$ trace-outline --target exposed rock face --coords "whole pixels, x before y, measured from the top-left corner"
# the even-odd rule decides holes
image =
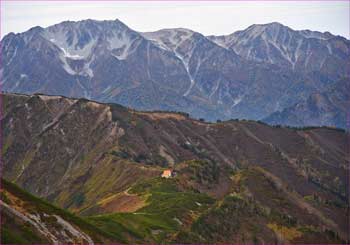
[[[338,81],[349,81],[349,40],[326,33],[307,31],[296,31],[277,23],[262,25],[254,25],[246,29],[227,36],[207,37],[187,29],[166,29],[149,33],[137,33],[118,20],[112,21],[85,20],[77,22],[68,21],[46,28],[35,27],[21,34],[8,34],[1,42],[3,61],[0,73],[3,91],[32,94],[37,92],[74,97],[83,97],[103,102],[115,102],[132,108],[144,110],[166,110],[186,112],[197,118],[203,118],[214,121],[218,119],[243,118],[256,120],[265,118],[272,113],[279,112],[305,100],[312,94],[327,92],[330,88],[340,90]],[[340,119],[345,117],[342,109],[336,106],[331,110],[335,114],[341,114]],[[333,120],[327,120],[327,125],[339,125]]]
[[[139,112],[114,104],[104,104],[83,99],[73,99],[57,96],[3,94],[4,114],[2,119],[3,135],[4,177],[32,193],[78,213],[87,214],[103,213],[107,210],[124,210],[116,200],[128,200],[133,202],[134,207],[142,207],[146,205],[142,198],[133,196],[127,190],[134,185],[161,175],[164,166],[172,166],[178,171],[178,175],[174,180],[184,191],[188,189],[207,194],[219,200],[233,192],[232,186],[242,177],[231,177],[232,171],[248,171],[243,179],[248,189],[244,193],[263,205],[269,206],[268,198],[259,194],[270,188],[278,188],[265,193],[279,193],[280,197],[270,197],[279,199],[283,197],[292,206],[281,206],[277,202],[275,208],[288,215],[297,217],[303,224],[326,228],[337,232],[342,238],[346,240],[347,222],[345,213],[349,193],[347,191],[348,162],[347,143],[349,135],[343,131],[329,128],[315,128],[300,130],[284,128],[274,128],[260,123],[248,121],[230,121],[213,124],[206,123],[189,118],[185,114],[161,112]],[[187,217],[173,216],[189,226]],[[200,164],[190,162],[194,159],[208,161]],[[218,235],[222,241],[228,241],[229,237],[223,237]],[[312,202],[307,201],[310,196],[317,198]],[[264,186],[255,178],[257,173]],[[251,168],[256,169],[254,173],[248,172]],[[241,190],[238,184],[236,191]]]
[[[14,208],[7,204],[0,201],[0,205],[5,209],[6,214],[14,219],[18,219],[19,224],[21,222],[29,224],[33,228],[35,232],[39,233],[43,238],[48,240],[51,244],[58,244],[63,242],[70,243],[75,243],[80,242],[88,244],[94,244],[91,238],[85,234],[81,232],[75,228],[70,224],[59,216],[55,215],[51,215],[44,213],[33,213],[35,214],[28,213],[24,210],[18,211]],[[52,229],[52,224],[46,224],[45,219],[51,219],[56,219],[56,225],[55,229]]]

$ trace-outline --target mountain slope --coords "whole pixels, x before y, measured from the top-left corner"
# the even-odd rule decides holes
[[[88,20],[77,22],[64,22],[44,29],[39,27],[33,28],[24,33],[7,35],[2,41],[2,50],[4,54],[5,66],[2,74],[3,90],[27,93],[44,92],[50,94],[55,94],[79,97],[92,98],[107,101],[115,101],[139,108],[148,108],[160,104],[167,108],[166,99],[159,98],[159,94],[183,92],[190,83],[183,66],[174,56],[158,48],[118,20],[112,21],[99,21]],[[144,101],[144,98],[153,98],[155,93],[157,97],[152,101]],[[179,103],[188,103],[185,98],[178,98]],[[162,84],[156,87],[155,84]]]
[[[291,107],[289,107],[280,112],[276,112],[262,120],[273,125],[288,125],[300,127],[304,125],[332,125],[341,128],[347,128],[347,115],[349,114],[350,102],[350,81],[343,80],[322,93],[316,93],[311,95],[305,100],[298,103]]]
[[[177,29],[167,29],[141,34],[160,47],[173,52],[182,60],[191,77],[192,85],[185,95],[191,92],[197,97],[208,98],[212,102],[226,106],[225,111],[226,119],[233,115],[238,118],[260,119],[263,114],[269,114],[273,111],[278,111],[305,99],[313,92],[323,91],[333,78],[322,77],[318,71],[306,72],[302,69],[292,69],[279,60],[269,62],[248,57],[228,45],[224,45],[217,40],[221,37],[205,37],[200,34],[187,29],[181,28]],[[263,37],[272,31],[272,29],[287,28],[277,23],[264,25],[265,32],[257,33],[257,29],[246,32],[254,32],[257,37]],[[281,39],[274,40],[276,45],[280,45],[282,49],[287,49],[290,44]],[[343,63],[347,62],[347,53],[341,53]],[[317,53],[317,46],[312,45],[307,49]],[[344,72],[337,71],[337,75],[346,76]],[[258,51],[263,51],[264,46],[257,46]],[[237,40],[241,41],[247,37],[240,36]],[[251,48],[254,44],[248,42],[247,45]],[[297,52],[304,53],[304,49]],[[288,28],[291,32],[297,32]],[[223,49],[217,46],[225,47]]]
[[[264,207],[270,207],[271,200],[259,194],[267,191],[268,185],[257,191],[260,186],[254,176],[241,189],[235,181],[234,172],[257,169],[259,175],[278,190],[271,193],[279,193],[283,196],[272,199],[285,199],[275,206],[283,216],[295,217],[299,222],[295,229],[312,226],[316,233],[323,229],[332,231],[346,241],[348,224],[346,217],[348,196],[347,187],[348,161],[347,146],[348,134],[343,131],[329,128],[315,128],[300,130],[284,128],[274,128],[260,123],[248,121],[234,121],[212,124],[188,118],[186,114],[162,112],[143,112],[131,110],[115,104],[104,104],[82,99],[71,99],[59,96],[4,94],[3,137],[4,177],[32,193],[81,215],[93,215],[102,214],[108,216],[91,219],[97,225],[105,228],[117,226],[129,235],[125,237],[131,242],[146,242],[177,240],[176,235],[179,231],[188,231],[195,221],[194,216],[185,215],[190,210],[184,210],[182,217],[176,212],[167,217],[171,223],[160,217],[156,226],[149,218],[155,216],[153,205],[167,205],[166,198],[155,200],[148,194],[160,191],[146,188],[152,179],[157,179],[165,168],[174,168],[179,175],[174,179],[177,191],[206,194],[219,203],[227,196],[235,192],[241,192],[245,199],[250,197]],[[280,229],[281,220],[263,219],[266,227],[270,222],[271,229]],[[264,237],[263,232],[258,237],[267,242],[274,242],[274,236]],[[299,242],[318,239],[316,235],[308,238],[297,236]],[[135,232],[140,223],[148,227],[143,233]],[[193,204],[197,201],[192,194],[186,200]],[[137,212],[145,213],[127,222]],[[143,183],[140,188],[132,189],[136,183]],[[228,236],[219,239],[224,242],[230,241]],[[125,212],[128,214],[108,215],[116,212]],[[180,223],[185,224],[184,230],[178,228]],[[170,196],[175,199],[187,194]],[[163,180],[154,183],[163,185]],[[200,163],[191,160],[205,161]]]
[[[93,244],[97,242],[107,242],[111,241],[111,237],[109,237],[96,227],[79,218],[40,199],[35,197],[19,188],[15,185],[2,179],[1,200],[1,213],[2,217],[1,236],[1,244],[52,243],[65,243],[88,244]]]
[[[196,118],[204,118],[211,121],[238,118],[260,120],[275,112],[281,111],[305,100],[313,93],[322,93],[340,79],[349,80],[349,41],[343,38],[321,33],[304,31],[295,31],[279,24],[255,25],[229,36],[217,37],[206,37],[201,34],[183,28],[167,29],[149,33],[139,33],[129,28],[119,20],[107,21],[84,20],[75,22],[67,21],[45,28],[35,27],[23,33],[6,35],[1,42],[1,48],[4,58],[0,74],[3,91],[32,94],[38,92],[47,94],[89,98],[102,102],[112,102],[140,110],[161,110],[185,112]]]

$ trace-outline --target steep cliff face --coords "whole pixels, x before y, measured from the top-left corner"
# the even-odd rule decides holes
[[[239,242],[244,241],[233,234],[250,234],[249,241],[253,241],[253,232],[245,227],[230,230],[231,236],[225,236],[219,232],[221,223],[214,227],[216,238],[207,238],[199,231],[201,227],[191,213],[193,209],[197,216],[207,215],[199,221],[202,225],[214,220],[220,220],[215,207],[223,201],[238,204],[237,209],[229,211],[225,209],[229,217],[242,208],[258,206],[256,216],[243,222],[262,222],[264,228],[257,236],[259,241],[274,242],[276,238],[273,234],[283,233],[285,225],[305,234],[289,237],[284,240],[300,242],[315,241],[324,228],[332,232],[322,238],[328,243],[347,239],[346,233],[348,226],[346,218],[348,194],[347,183],[349,157],[347,151],[349,134],[341,130],[329,128],[312,128],[308,129],[276,128],[252,121],[230,121],[219,123],[207,123],[189,118],[186,114],[180,113],[135,111],[115,104],[104,104],[83,99],[72,99],[59,96],[3,94],[4,113],[2,118],[3,134],[4,177],[32,193],[81,215],[103,214],[107,216],[90,218],[92,223],[124,241],[147,242],[185,241],[175,234],[186,231],[189,239],[198,242],[218,241],[227,242],[234,238]],[[167,182],[159,177],[164,169],[173,168],[178,174]],[[272,219],[266,208],[271,207],[271,200],[279,200],[274,204],[280,218]],[[179,205],[168,207],[174,212],[167,214],[157,212],[171,203],[166,196]],[[243,202],[227,197],[237,194],[243,198]],[[264,236],[264,229],[271,231],[270,235]],[[141,223],[145,230],[136,231]],[[308,226],[314,233],[306,232]],[[211,208],[213,213],[205,214]]]

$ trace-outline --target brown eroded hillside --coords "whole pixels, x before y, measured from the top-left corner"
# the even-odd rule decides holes
[[[26,190],[74,213],[86,216],[102,214],[107,216],[95,216],[90,218],[94,224],[107,230],[114,225],[114,221],[129,229],[125,240],[139,242],[255,242],[313,242],[338,243],[347,239],[348,221],[348,190],[347,177],[349,173],[348,134],[341,130],[329,128],[318,128],[300,129],[271,127],[259,122],[234,120],[212,124],[192,119],[181,113],[159,112],[139,112],[114,104],[103,104],[83,99],[72,99],[59,96],[2,94],[4,109],[2,120],[3,134],[4,178],[17,184]],[[174,168],[178,174],[170,180],[175,187],[165,188],[160,175],[167,168]],[[235,217],[239,220],[238,225],[223,233],[221,227]],[[158,205],[165,205],[166,210],[172,210],[165,219],[159,218]],[[179,207],[168,206],[167,200],[179,200]],[[143,227],[152,227],[141,232],[136,229],[141,223]],[[132,218],[134,213],[140,213],[142,218]],[[202,233],[202,227],[208,227],[207,233]],[[258,229],[248,224],[258,223]]]

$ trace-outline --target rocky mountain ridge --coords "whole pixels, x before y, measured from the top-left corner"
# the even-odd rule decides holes
[[[107,21],[84,20],[75,22],[67,21],[45,28],[35,27],[23,33],[6,35],[1,42],[3,61],[0,74],[2,91],[32,94],[40,92],[46,94],[88,98],[103,102],[115,102],[133,108],[143,110],[165,110],[186,112],[197,118],[204,118],[211,121],[238,118],[260,120],[304,101],[312,94],[327,92],[330,88],[340,90],[342,86],[340,81],[349,82],[349,40],[332,34],[307,31],[295,31],[278,23],[255,25],[227,36],[206,36],[184,28],[168,29],[147,33],[140,33],[131,29],[119,20]],[[344,122],[320,120],[304,121],[304,125],[313,125],[315,121],[320,125],[335,125],[343,128]],[[333,107],[334,114],[344,114],[341,108]],[[277,122],[289,124],[288,119]]]

